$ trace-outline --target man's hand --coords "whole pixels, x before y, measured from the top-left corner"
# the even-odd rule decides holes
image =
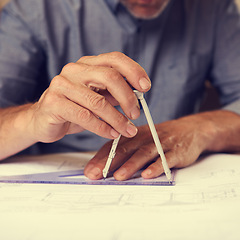
[[[239,133],[232,131],[228,124],[231,123],[240,126],[238,122],[240,118],[238,115],[225,111],[217,111],[213,112],[198,114],[155,125],[162,144],[169,167],[182,168],[190,165],[197,160],[201,153],[209,151],[218,151],[223,150],[236,151],[240,150],[240,146],[226,141],[232,134],[232,140],[239,138]],[[161,161],[158,154],[149,129],[148,125],[138,128],[138,133],[133,139],[122,138],[118,146],[115,157],[112,163],[110,171],[115,171],[114,174],[115,179],[120,180],[125,180],[130,178],[133,174],[147,165],[149,166],[142,172],[142,178],[152,178],[160,176],[164,172]],[[91,179],[98,179],[102,178],[102,170],[104,167],[111,146],[111,142],[107,142],[87,165],[85,169],[85,175]]]
[[[42,95],[38,102],[4,109],[0,109],[0,149],[1,147],[0,160],[12,155],[40,141],[45,143],[57,141],[67,134],[80,132],[86,129],[100,136],[111,139],[117,138],[121,134],[126,137],[132,137],[136,135],[137,129],[130,120],[138,118],[140,112],[137,98],[133,92],[131,86],[142,92],[148,91],[151,87],[151,83],[146,73],[142,67],[124,54],[117,52],[113,52],[96,56],[86,57],[82,57],[77,63],[70,63],[63,67],[61,73],[53,78],[48,89]],[[119,104],[125,113],[124,115],[113,107]]]
[[[61,139],[64,135],[84,131],[82,130],[86,129],[103,137],[111,139],[118,137],[119,133],[126,137],[132,137],[136,135],[137,129],[129,119],[135,119],[139,117],[140,113],[138,101],[130,86],[132,86],[142,92],[148,91],[151,85],[150,81],[146,73],[142,67],[122,53],[116,52],[81,58],[78,62],[67,64],[59,75],[54,77],[49,87],[44,93],[36,104],[33,105],[32,129],[37,141],[47,142],[51,142]],[[113,105],[120,105],[126,115],[124,115],[115,109]]]

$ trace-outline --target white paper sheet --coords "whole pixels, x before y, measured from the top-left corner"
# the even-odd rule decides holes
[[[176,186],[93,186],[38,184],[0,184],[0,239],[9,240],[37,240],[48,239],[55,240],[68,239],[73,240],[86,239],[123,240],[162,239],[166,240],[187,239],[206,239],[227,240],[240,239],[240,155],[217,154],[206,157],[190,167],[177,171]],[[30,173],[39,172],[39,170],[49,172],[50,168],[54,171],[61,166],[79,166],[79,162],[88,160],[91,156],[79,154],[63,154],[59,165],[59,156],[48,155],[49,159],[38,157],[37,162],[22,161],[0,164],[0,176],[4,168],[4,173],[24,174],[24,168]],[[62,171],[70,168],[67,167],[60,167]]]

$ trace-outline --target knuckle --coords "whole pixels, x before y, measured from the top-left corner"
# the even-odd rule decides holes
[[[99,133],[103,133],[107,132],[107,124],[102,121],[99,122],[99,123],[94,126],[95,132]]]
[[[84,108],[80,108],[77,112],[76,115],[78,120],[79,118],[81,121],[82,122],[89,122],[91,119],[92,115],[90,111]]]
[[[76,63],[71,62],[67,64],[62,68],[61,74],[65,74],[69,72],[71,72],[75,69],[76,65]]]
[[[110,82],[117,81],[120,79],[120,75],[119,72],[116,72],[118,71],[112,68],[108,68],[107,70],[103,72],[104,78],[104,80],[105,78],[107,82],[112,81]]]
[[[176,140],[175,136],[171,135],[167,135],[163,137],[162,138],[161,140],[165,145],[172,146],[170,147],[175,146],[176,142]]]
[[[125,125],[128,121],[124,115],[120,114],[119,113],[118,117],[115,118],[115,125],[117,126],[121,126],[119,127],[124,126],[125,126]]]
[[[113,59],[118,59],[116,60],[122,59],[126,57],[126,55],[120,52],[116,51],[109,53],[110,58]]]
[[[60,75],[58,75],[54,77],[51,82],[49,87],[49,91],[52,92],[53,92],[61,94],[62,93],[66,91],[64,90],[69,90],[73,88],[73,83],[64,77]]]
[[[65,80],[62,76],[58,75],[56,75],[52,80],[50,85],[50,89],[55,88],[57,88],[63,85],[65,81]]]
[[[107,104],[107,100],[106,99],[103,95],[97,94],[93,94],[88,97],[90,108],[93,110],[100,110],[100,111],[105,108]]]
[[[81,63],[79,62],[84,62],[92,57],[88,56],[83,56],[76,62]]]

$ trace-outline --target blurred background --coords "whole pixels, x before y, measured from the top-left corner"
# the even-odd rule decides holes
[[[1,8],[10,0],[0,0],[0,8]]]

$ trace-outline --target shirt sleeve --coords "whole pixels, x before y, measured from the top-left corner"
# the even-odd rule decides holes
[[[236,112],[236,113],[240,114],[240,7],[236,0],[232,0],[222,1],[217,1],[219,6],[218,11],[216,15],[216,20],[215,47],[213,53],[213,62],[211,74],[210,78],[212,83],[219,91],[220,99],[224,109]]]
[[[0,28],[0,107],[5,107],[22,104],[34,101],[39,94],[40,94],[43,83],[42,81],[44,73],[44,65],[43,67],[44,54],[39,43],[37,42],[36,38],[32,32],[32,30],[29,26],[28,22],[30,22],[32,26],[37,27],[34,24],[39,16],[33,13],[29,14],[24,13],[24,11],[16,1],[13,1],[5,7],[1,13]]]

